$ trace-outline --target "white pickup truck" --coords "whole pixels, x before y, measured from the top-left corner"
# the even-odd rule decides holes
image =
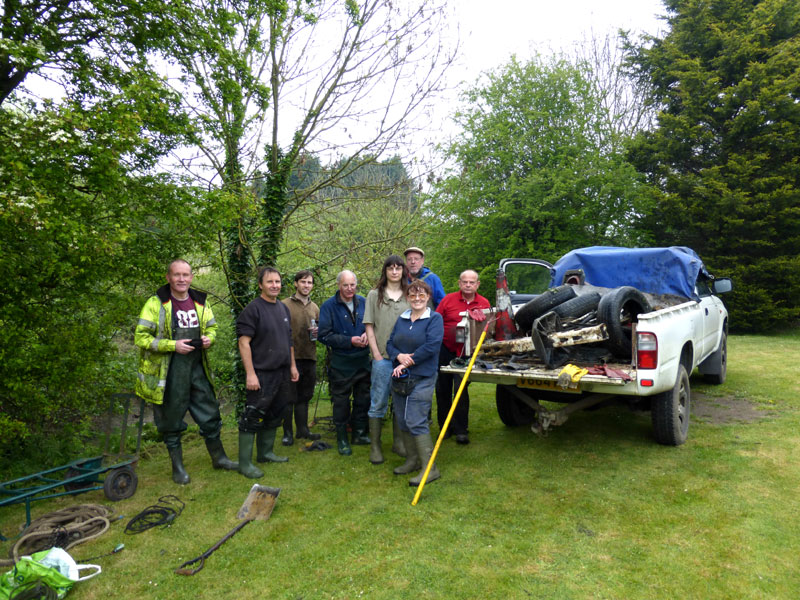
[[[541,432],[564,422],[572,412],[605,402],[627,400],[631,408],[651,410],[655,441],[667,445],[680,445],[687,440],[691,402],[690,375],[696,367],[709,382],[721,384],[726,377],[728,313],[717,295],[732,290],[731,279],[711,277],[694,251],[683,247],[659,248],[625,248],[597,247],[573,250],[554,264],[534,259],[503,259],[498,270],[497,307],[489,313],[490,332],[478,354],[468,380],[497,384],[496,403],[500,419],[508,426],[531,425],[532,431]],[[465,313],[457,334],[465,340],[465,356],[441,370],[464,375],[467,361],[485,324]],[[503,308],[512,316],[518,330],[512,335],[500,328]],[[541,401],[566,405],[558,410],[546,407]]]

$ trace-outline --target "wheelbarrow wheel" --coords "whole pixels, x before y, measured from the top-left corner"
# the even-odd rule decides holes
[[[129,498],[135,493],[138,482],[138,478],[132,466],[128,465],[111,470],[104,480],[103,485],[105,496],[112,501],[118,501]]]
[[[90,479],[92,475],[87,475],[87,479],[64,484],[65,491],[71,492],[91,487],[94,483],[88,479]],[[82,475],[82,472],[76,469],[70,467],[65,473],[64,480],[68,480]]]

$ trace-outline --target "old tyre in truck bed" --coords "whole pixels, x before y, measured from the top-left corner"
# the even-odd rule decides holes
[[[589,313],[597,309],[601,296],[598,292],[589,292],[591,293],[581,294],[554,307],[553,310],[560,318],[571,318],[580,317]]]
[[[526,333],[530,331],[534,321],[539,317],[566,301],[575,297],[576,293],[573,287],[568,285],[563,285],[547,290],[524,305],[517,311],[514,317],[516,323],[519,329]]]
[[[610,350],[617,356],[624,358],[632,357],[632,324],[638,320],[638,315],[650,312],[651,308],[649,303],[645,296],[638,289],[628,286],[623,286],[612,290],[601,297],[597,310],[597,319],[606,325],[609,337],[607,344]]]
[[[678,373],[675,385],[670,389],[653,397],[651,403],[651,417],[654,430],[654,436],[657,442],[664,445],[678,446],[684,443],[688,436],[691,402],[691,394],[689,377],[682,363],[678,368]]]
[[[496,403],[498,414],[501,420],[506,426],[513,427],[526,425],[530,425],[535,420],[536,414],[533,409],[518,398],[509,390],[516,386],[504,385],[496,385]]]

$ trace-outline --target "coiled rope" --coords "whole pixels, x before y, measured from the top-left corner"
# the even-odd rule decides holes
[[[110,526],[109,516],[113,514],[113,509],[97,504],[83,504],[67,507],[47,514],[32,521],[26,532],[12,547],[9,553],[10,559],[0,559],[0,566],[12,566],[19,561],[20,556],[27,555],[56,546],[65,550],[99,536],[106,532]]]

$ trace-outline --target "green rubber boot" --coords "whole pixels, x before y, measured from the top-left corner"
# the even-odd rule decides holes
[[[421,483],[424,472],[431,457],[433,450],[433,442],[429,433],[415,436],[413,438],[421,464],[421,469],[419,474],[409,480],[409,486],[416,487]],[[431,468],[426,481],[426,484],[436,480],[440,478],[440,474],[434,462]]]
[[[238,470],[238,464],[228,458],[220,438],[214,439],[206,439],[205,442],[210,456],[212,460],[212,465],[214,469],[234,470]]]
[[[371,463],[376,465],[381,464],[385,461],[382,453],[381,440],[381,431],[383,422],[383,418],[369,418],[369,436],[371,441],[371,445],[369,459]]]
[[[239,432],[239,456],[238,471],[246,477],[253,479],[261,478],[265,474],[252,463],[253,448],[256,434],[252,433]]]
[[[336,427],[337,439],[337,446],[339,454],[344,456],[348,456],[352,455],[352,450],[348,440],[347,429],[345,425]]]
[[[419,470],[421,465],[416,445],[415,445],[413,436],[407,432],[401,432],[403,437],[404,444],[406,452],[406,459],[405,463],[397,467],[392,472],[397,475],[406,474]]]
[[[393,435],[392,452],[402,457],[406,457],[406,452],[404,442],[404,437],[400,428],[397,415],[393,410],[392,414],[393,430]]]
[[[273,462],[277,462],[281,463],[290,461],[288,457],[278,456],[273,451],[277,428],[273,428],[260,431],[256,434],[256,459],[258,463]]]
[[[188,484],[190,482],[190,478],[184,467],[182,457],[182,447],[179,445],[173,448],[168,448],[169,455],[171,460],[172,468],[172,478],[175,483],[182,485]]]

